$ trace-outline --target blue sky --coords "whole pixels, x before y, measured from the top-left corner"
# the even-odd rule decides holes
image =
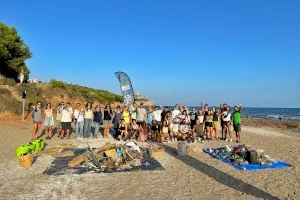
[[[225,101],[231,104],[236,104],[240,101],[246,106],[273,107],[300,107],[300,11],[300,0],[225,0],[212,0],[178,1],[174,0],[116,1],[70,1],[53,0],[45,1],[1,0],[0,9],[0,20],[10,26],[15,26],[24,40],[30,47],[34,57],[26,63],[31,70],[31,76],[43,80],[54,78],[68,82],[109,90],[120,94],[118,82],[113,73],[120,70],[128,73],[132,80],[134,89],[153,99],[159,104],[173,104],[179,102],[184,102],[190,105],[199,105],[201,100],[211,104],[218,104]]]

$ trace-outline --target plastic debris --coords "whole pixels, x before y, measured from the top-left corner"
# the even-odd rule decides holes
[[[211,155],[217,158],[229,159],[229,160],[238,165],[257,164],[263,165],[270,164],[275,161],[267,155],[265,155],[264,151],[260,149],[256,150],[253,148],[244,144],[240,145],[234,146],[231,146],[233,147],[227,146],[221,148],[215,149],[208,148],[210,149],[205,149],[206,152]]]

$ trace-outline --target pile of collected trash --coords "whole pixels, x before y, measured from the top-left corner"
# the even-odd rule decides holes
[[[115,144],[107,143],[103,146],[99,148],[91,148],[87,143],[87,148],[83,149],[81,153],[68,162],[68,168],[74,169],[83,168],[87,169],[88,171],[99,172],[108,172],[129,170],[133,169],[142,168],[151,168],[153,158],[158,158],[163,156],[164,151],[161,147],[157,146],[149,146],[139,147],[135,142],[129,142],[125,144]]]
[[[220,148],[214,149],[210,148],[203,150],[207,153],[216,158],[225,159],[235,164],[240,165],[256,164],[263,165],[271,165],[275,160],[271,159],[268,155],[265,154],[263,150],[259,149],[257,150],[251,147],[244,144],[240,145],[234,146],[231,146],[233,147],[227,146]]]

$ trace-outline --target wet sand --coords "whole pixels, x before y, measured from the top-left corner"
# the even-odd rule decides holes
[[[0,175],[1,179],[0,188],[0,199],[217,199],[300,199],[299,190],[300,134],[292,129],[276,129],[268,127],[244,126],[242,136],[243,143],[263,150],[273,158],[289,162],[293,166],[289,168],[277,170],[247,171],[237,171],[232,167],[208,156],[204,153],[185,157],[179,157],[175,154],[176,148],[176,143],[165,144],[167,154],[162,158],[158,160],[165,170],[126,172],[122,173],[102,174],[89,173],[80,175],[71,174],[58,176],[43,175],[43,173],[54,159],[50,156],[38,158],[31,169],[26,170],[19,167],[15,157],[15,148],[30,140],[32,127],[30,121],[23,122],[17,121],[0,121],[0,135],[2,139],[0,144],[1,154]],[[61,141],[55,138],[49,142],[48,148],[65,143],[69,143],[79,147],[85,147],[85,142],[73,139]],[[201,148],[212,147],[217,147],[236,144],[223,141],[211,141],[203,144],[197,143]],[[100,146],[108,141],[115,142],[110,139],[99,139],[90,141],[91,146]]]

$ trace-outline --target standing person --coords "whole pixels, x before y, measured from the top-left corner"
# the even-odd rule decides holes
[[[208,109],[208,104],[204,104],[202,108],[202,110],[204,117],[204,130],[206,135],[208,135],[207,131],[208,127],[209,122],[208,124],[206,120],[207,119],[209,108]]]
[[[161,114],[161,121],[165,121],[166,119],[166,117],[169,111],[168,112],[168,107],[164,107],[166,108],[163,108],[163,110]]]
[[[196,124],[197,114],[195,107],[194,109],[193,107],[191,114],[190,112],[191,124],[191,128],[192,130],[195,124]]]
[[[130,108],[131,120],[137,120],[137,108],[136,103],[132,103],[130,106]]]
[[[57,108],[56,111],[56,121],[55,119],[56,132],[59,138],[59,136],[62,128],[61,125],[61,114],[64,106],[64,102],[61,102]]]
[[[224,102],[223,104],[220,104],[220,107],[221,119],[220,118],[221,122],[222,136],[222,140],[225,140],[226,139],[226,135],[224,135],[225,131],[224,132],[224,127],[225,127],[222,115],[222,113],[224,113],[227,106]]]
[[[137,110],[137,120],[136,120],[138,125],[140,125],[144,123],[146,121],[147,117],[147,112],[143,105],[143,104],[142,102]]]
[[[85,107],[84,114],[84,125],[83,138],[88,138],[90,137],[91,129],[93,118],[92,104],[89,102],[88,101]]]
[[[153,113],[153,120],[155,120],[160,127],[161,124],[161,116],[162,110],[158,108],[160,107],[156,107],[154,112]]]
[[[84,119],[83,115],[84,111],[81,107],[81,104],[79,103],[76,104],[76,109],[74,111],[73,115],[75,122],[75,130],[76,136],[78,139],[82,139],[83,137],[83,133]]]
[[[40,136],[39,133],[39,129],[43,122],[42,116],[41,103],[42,102],[37,102],[36,106],[32,106],[33,110],[32,115],[34,127],[33,128],[32,138],[33,140],[36,139]]]
[[[113,118],[114,128],[115,133],[114,131],[114,136],[116,139],[118,129],[120,122],[120,121],[123,117],[122,111],[120,106],[117,106],[115,110],[114,119]]]
[[[219,138],[219,133],[218,135],[219,129],[218,131],[220,124],[220,119],[218,110],[216,110],[216,107],[213,107],[213,111],[212,109],[213,115],[213,131],[216,139],[218,140]]]
[[[20,84],[21,86],[24,80],[24,69],[22,68],[20,73],[18,77],[19,81],[20,81]]]
[[[236,138],[237,138],[236,142],[239,143],[241,142],[240,134],[241,132],[241,115],[240,113],[242,108],[241,107],[241,103],[239,106],[235,106],[234,108],[234,112],[232,116],[233,122],[233,127],[236,134]]]
[[[204,134],[204,126],[205,128],[204,123],[204,116],[202,111],[200,110],[197,118],[199,121],[199,122],[202,126],[202,131]]]
[[[213,135],[213,115],[211,110],[209,110],[207,115],[205,119],[206,123],[206,133],[209,140],[212,140],[214,136]]]
[[[110,129],[112,125],[113,113],[112,109],[111,108],[110,104],[107,104],[104,109],[104,136],[103,134],[104,138],[108,138],[109,136]]]
[[[103,113],[101,109],[100,105],[97,105],[95,108],[93,115],[93,119],[94,131],[94,136],[95,138],[99,138],[100,136],[100,128],[102,124],[103,126]]]
[[[222,112],[223,126],[224,126],[223,129],[223,134],[225,137],[225,141],[229,141],[230,140],[230,142],[232,142],[231,131],[231,117],[230,108],[227,106],[226,106],[223,113]],[[229,140],[228,137],[229,136],[230,139]]]
[[[153,111],[151,107],[150,106],[147,114],[147,119],[146,124],[148,125],[152,125],[153,119]]]
[[[127,129],[128,129],[131,121],[130,114],[128,106],[125,106],[123,111],[122,114],[122,118],[124,119],[124,123],[125,123]]]
[[[44,123],[45,129],[46,139],[51,139],[52,135],[52,127],[54,124],[53,115],[53,111],[51,107],[51,104],[49,103],[46,104],[45,113],[45,118]]]
[[[61,121],[62,129],[60,134],[60,138],[63,139],[65,135],[66,132],[66,138],[70,139],[70,137],[72,129],[71,122],[72,124],[73,109],[72,111],[71,104],[68,102],[67,102],[65,107],[63,108],[62,113]]]
[[[172,120],[173,120],[178,117],[181,113],[182,112],[178,109],[180,109],[178,104],[176,104],[174,110],[172,112]]]

